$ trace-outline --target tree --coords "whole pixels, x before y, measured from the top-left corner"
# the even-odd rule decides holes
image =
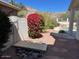
[[[15,4],[16,6],[21,8],[25,6],[21,3],[17,3]]]
[[[20,10],[17,15],[20,17],[25,17],[28,11],[26,10]]]
[[[10,4],[15,5],[15,1],[13,0],[9,0],[9,2]]]

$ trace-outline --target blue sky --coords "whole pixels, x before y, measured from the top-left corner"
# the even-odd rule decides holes
[[[15,0],[15,1],[23,3],[23,5],[28,6],[29,6],[36,9],[40,11],[47,12],[66,12],[67,11],[70,4],[71,0]]]

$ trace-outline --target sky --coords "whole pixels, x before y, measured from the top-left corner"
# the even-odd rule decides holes
[[[33,8],[39,10],[37,11],[48,12],[66,12],[67,11],[70,4],[71,0],[14,0],[17,2],[21,2],[23,5],[32,7]]]

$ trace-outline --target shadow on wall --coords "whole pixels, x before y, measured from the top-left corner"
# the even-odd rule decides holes
[[[9,18],[12,24],[12,29],[13,39],[9,41],[13,42],[12,43],[11,45],[16,43],[17,42],[21,40],[21,38],[19,34],[19,33],[18,29],[19,31],[18,24],[18,17],[16,16],[9,16]]]
[[[18,43],[16,42],[21,41],[21,38],[18,31],[17,26],[16,28],[15,24],[13,24],[13,44]]]

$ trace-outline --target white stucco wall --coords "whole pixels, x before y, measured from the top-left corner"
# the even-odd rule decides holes
[[[12,23],[13,21],[14,26],[13,30],[14,28],[14,42],[17,42],[19,40],[26,40],[26,39],[28,36],[28,30],[27,19],[26,18],[22,18],[14,16],[10,16],[11,20]]]
[[[18,22],[19,28],[19,34],[21,38],[21,40],[26,40],[28,36],[28,30],[27,19],[23,18],[19,18]]]

